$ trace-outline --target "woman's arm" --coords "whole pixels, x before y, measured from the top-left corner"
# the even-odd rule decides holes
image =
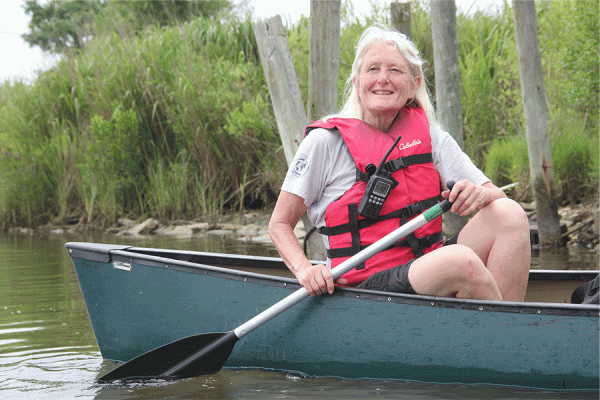
[[[332,274],[324,264],[314,265],[310,262],[304,253],[294,233],[294,228],[307,209],[302,197],[285,191],[281,191],[269,224],[269,234],[284,262],[296,277],[301,285],[305,287],[311,296],[327,293],[333,293],[334,287],[334,283]]]
[[[489,181],[481,185],[476,185],[467,180],[461,180],[454,185],[452,191],[443,191],[442,196],[449,199],[453,204],[450,211],[462,216],[466,216],[477,210],[480,210],[496,199],[507,197],[503,191]]]

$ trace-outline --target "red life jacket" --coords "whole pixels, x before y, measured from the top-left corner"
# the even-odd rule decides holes
[[[334,118],[313,123],[306,130],[305,136],[313,129],[320,128],[339,131],[352,156],[357,168],[357,180],[341,197],[328,206],[325,215],[326,226],[318,230],[329,237],[330,248],[328,252],[332,268],[394,230],[437,202],[440,194],[440,178],[433,164],[430,132],[427,117],[422,109],[404,107],[387,134],[358,119]],[[352,287],[356,285],[375,273],[400,265],[442,246],[443,239],[441,218],[437,218],[417,230],[402,241],[372,257],[362,265],[343,275]],[[365,168],[369,164],[379,165],[395,140],[401,134],[399,145],[390,154],[386,166],[398,184],[390,193],[377,219],[367,219],[358,214],[357,210],[366,188],[369,177]]]

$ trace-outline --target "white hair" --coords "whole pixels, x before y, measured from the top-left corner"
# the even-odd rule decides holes
[[[430,124],[434,124],[434,109],[428,93],[422,67],[425,62],[421,57],[417,48],[405,35],[396,31],[378,26],[371,26],[362,33],[357,45],[355,58],[352,67],[351,73],[346,82],[345,93],[345,102],[338,114],[329,116],[325,118],[339,117],[363,119],[363,108],[358,95],[354,81],[358,76],[364,57],[367,52],[374,44],[383,43],[397,48],[407,61],[414,81],[416,77],[420,77],[421,83],[413,100],[414,103],[425,111]]]

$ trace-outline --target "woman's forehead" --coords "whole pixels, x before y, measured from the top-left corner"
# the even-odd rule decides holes
[[[401,53],[397,46],[393,43],[382,42],[380,41],[374,43],[368,48],[364,54],[363,61],[375,61],[379,60],[384,61],[392,61],[398,63],[407,63],[406,59]]]

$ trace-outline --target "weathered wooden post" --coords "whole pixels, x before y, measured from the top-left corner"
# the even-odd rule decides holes
[[[396,2],[391,3],[390,5],[392,28],[401,33],[405,34],[412,41],[412,31],[411,10],[409,2]]]
[[[442,127],[448,131],[460,146],[464,149],[464,134],[463,130],[460,92],[461,94],[458,42],[456,19],[456,5],[454,0],[430,0],[434,58],[434,63],[437,118]],[[465,224],[469,218],[446,212],[444,216],[444,233],[448,236],[454,236]]]
[[[309,119],[316,120],[337,111],[340,39],[340,0],[311,0],[310,7],[310,39],[308,93],[307,107]]]
[[[513,7],[516,38],[519,62],[521,86],[526,124],[526,133],[531,174],[536,205],[539,242],[541,246],[556,246],[560,244],[560,224],[558,215],[557,190],[554,179],[546,99],[541,64],[541,59],[539,47],[538,26],[534,0],[513,0]]]
[[[266,78],[280,136],[288,165],[292,160],[303,137],[303,131],[309,122],[305,111],[299,86],[281,17],[278,15],[265,21],[255,24],[254,31],[264,72]]]
[[[301,94],[284,27],[280,16],[278,15],[265,21],[256,24],[254,28],[255,35],[263,68],[265,74],[278,128],[281,138],[288,166],[292,160],[302,139],[304,129],[309,123],[304,107]],[[308,245],[308,257],[317,260],[326,260],[326,253],[323,241],[320,235],[316,232],[311,235]],[[314,227],[305,214],[302,219],[307,231]]]

